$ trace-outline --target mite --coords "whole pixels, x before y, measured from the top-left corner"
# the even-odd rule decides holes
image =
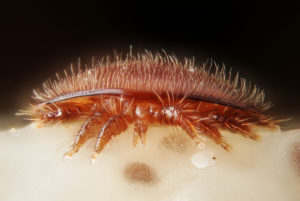
[[[133,141],[133,146],[136,146],[139,140],[145,145],[148,126],[155,124],[171,126],[178,126],[185,130],[186,134],[197,143],[202,143],[201,136],[206,136],[226,150],[230,150],[231,146],[225,141],[220,133],[220,129],[225,129],[256,141],[260,137],[253,131],[253,127],[277,128],[277,121],[262,113],[270,107],[270,103],[265,101],[265,95],[263,91],[255,86],[247,85],[245,79],[241,78],[237,74],[233,77],[230,72],[226,74],[224,66],[220,69],[214,62],[209,67],[205,64],[198,66],[194,64],[194,60],[186,59],[179,61],[175,56],[157,53],[153,54],[147,51],[141,54],[133,55],[131,51],[124,57],[116,56],[112,59],[107,58],[82,70],[79,66],[75,73],[72,66],[70,72],[65,71],[65,75],[61,77],[58,73],[56,81],[46,81],[41,90],[33,90],[35,103],[30,105],[27,109],[18,113],[42,124],[73,121],[79,118],[86,118],[78,132],[72,147],[65,155],[70,157],[75,153],[91,138],[95,138],[94,153],[91,157],[95,159],[111,139],[126,130],[130,124],[134,124]]]

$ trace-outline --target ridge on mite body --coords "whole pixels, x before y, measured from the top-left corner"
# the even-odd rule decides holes
[[[277,128],[278,121],[262,113],[270,107],[270,103],[265,101],[264,92],[255,86],[247,85],[245,79],[236,76],[232,79],[230,71],[227,75],[224,67],[220,69],[215,64],[216,70],[212,73],[205,65],[196,66],[192,60],[186,59],[181,63],[176,57],[168,55],[152,54],[148,52],[134,56],[130,53],[124,58],[116,57],[111,61],[101,62],[83,70],[79,69],[75,73],[72,67],[69,75],[65,70],[65,77],[60,77],[57,73],[57,80],[44,82],[42,90],[34,90],[34,98],[37,101],[26,110],[17,114],[28,116],[34,120],[44,123],[54,123],[75,120],[80,117],[85,117],[86,120],[79,130],[71,150],[65,154],[70,156],[79,151],[80,147],[89,139],[95,137],[94,158],[101,152],[112,137],[118,135],[127,129],[130,124],[134,124],[133,145],[137,144],[139,139],[145,145],[148,126],[152,124],[175,125],[182,127],[191,138],[197,143],[202,143],[200,138],[203,134],[228,151],[232,148],[226,143],[218,129],[226,129],[257,141],[259,137],[252,129],[257,126],[272,128]]]

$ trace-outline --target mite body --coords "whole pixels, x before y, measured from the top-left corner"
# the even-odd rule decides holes
[[[57,80],[53,82],[49,81],[43,84],[43,91],[34,90],[34,97],[37,102],[33,104],[26,110],[18,114],[27,115],[43,123],[52,123],[69,121],[84,117],[86,120],[79,130],[72,147],[65,155],[70,156],[79,151],[80,147],[90,138],[96,138],[93,159],[100,153],[113,136],[117,136],[127,129],[129,125],[134,124],[133,145],[137,145],[139,138],[144,145],[146,141],[146,133],[149,125],[156,124],[174,126],[179,126],[197,143],[201,143],[201,136],[205,135],[228,151],[232,148],[225,142],[218,129],[226,129],[257,141],[259,137],[252,129],[255,125],[271,128],[276,128],[276,121],[261,113],[271,105],[264,101],[264,93],[255,87],[247,86],[245,80],[237,77],[232,80],[230,73],[226,74],[223,67],[220,71],[217,66],[215,72],[211,72],[204,66],[196,67],[193,61],[186,59],[182,65],[174,56],[164,55],[147,53],[134,57],[131,53],[124,59],[117,57],[112,61],[107,60],[106,63],[100,63],[84,70],[79,69],[75,74],[72,67],[70,76],[65,72],[64,79],[57,75]]]

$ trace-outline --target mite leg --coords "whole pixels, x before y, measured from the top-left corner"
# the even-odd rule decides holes
[[[142,142],[143,145],[145,145],[146,141],[146,133],[148,128],[148,124],[147,121],[141,119],[137,119],[136,121],[135,119],[134,126],[133,142],[133,146],[136,146],[138,141],[138,138],[140,138]]]
[[[229,151],[231,150],[231,146],[223,140],[223,138],[219,131],[217,127],[207,124],[209,123],[202,122],[200,122],[196,124],[197,128],[200,130],[207,136],[211,139],[217,144],[221,146],[221,147],[227,151]]]
[[[101,120],[103,123],[103,118],[106,119],[99,113],[94,113],[93,115],[89,117],[81,127],[76,137],[72,147],[69,151],[65,153],[65,156],[70,157],[75,153],[79,151],[80,147],[91,137],[89,134],[97,130],[101,127]]]
[[[249,138],[255,140],[259,140],[260,138],[260,136],[255,133],[251,130],[249,126],[240,124],[240,123],[235,122],[231,121],[225,121],[224,123],[224,127],[230,130],[230,131],[242,134],[244,137]]]
[[[195,122],[191,121],[188,117],[182,117],[180,122],[179,124],[187,133],[191,138],[195,140],[198,145],[199,143],[200,145],[201,141],[199,138],[199,136],[201,132],[203,133],[210,138],[216,143],[218,144],[227,151],[229,151],[231,150],[231,146],[222,139],[222,135],[221,135],[216,127],[208,125],[203,122],[198,122],[200,121]]]
[[[118,135],[124,131],[128,128],[128,124],[124,115],[120,114],[110,117],[106,122],[105,122],[100,130],[95,147],[95,152],[92,156],[93,161],[95,158],[96,160],[97,155],[103,150],[106,145],[112,138],[114,136]]]
[[[202,142],[199,137],[199,133],[197,129],[195,124],[192,121],[185,117],[181,116],[180,120],[179,120],[178,124],[182,129],[186,131],[186,132],[197,144],[201,144]]]

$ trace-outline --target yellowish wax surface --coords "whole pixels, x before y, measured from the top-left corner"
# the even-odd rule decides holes
[[[135,201],[212,201],[220,200],[225,201],[237,200],[242,201],[300,201],[300,178],[291,161],[290,152],[291,144],[300,140],[300,129],[283,133],[279,131],[258,131],[262,137],[261,141],[256,142],[236,134],[222,132],[227,142],[231,144],[233,148],[232,152],[228,152],[204,137],[204,146],[197,146],[182,130],[172,127],[150,127],[147,134],[146,147],[140,144],[136,147],[132,147],[132,128],[112,140],[92,165],[89,161],[92,154],[95,140],[91,139],[82,149],[69,160],[64,159],[63,155],[70,147],[80,126],[79,122],[67,125],[47,126],[39,129],[33,124],[17,129],[11,129],[0,132],[0,200],[5,201],[41,201],[53,200],[60,201],[80,201],[85,200],[94,201],[122,201],[126,200]]]

